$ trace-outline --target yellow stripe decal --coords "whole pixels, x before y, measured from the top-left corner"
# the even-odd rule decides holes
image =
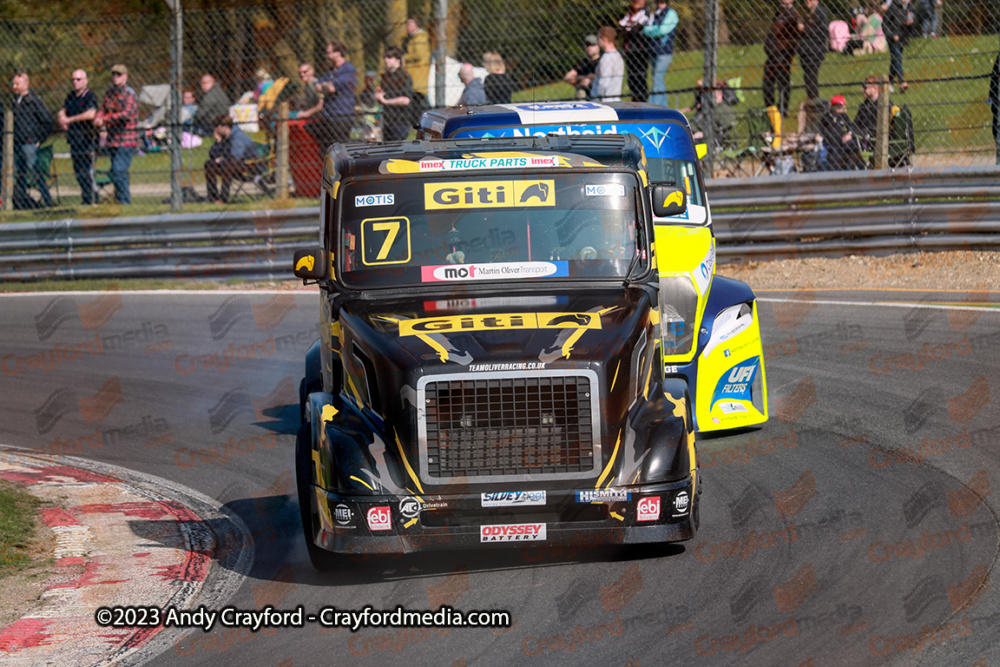
[[[395,440],[399,453],[401,459],[407,472],[416,485],[417,488],[422,495],[424,492],[421,485],[404,452],[398,437],[398,434],[395,435]]]
[[[610,391],[613,391],[614,389],[621,363],[620,359],[619,361],[614,374],[611,386]]]
[[[415,517],[409,521],[404,524],[404,528],[409,528],[415,524],[418,520],[419,519]]]
[[[364,407],[362,400],[358,391],[354,384],[350,373],[348,372],[346,375],[348,380],[349,386],[359,408]]]
[[[417,334],[417,337],[437,352],[441,362],[447,362],[449,359],[449,352],[441,344],[434,340],[430,336],[423,334]]]
[[[356,481],[361,484],[373,491],[374,491],[373,487],[371,486],[363,480],[357,477],[352,475],[349,479]]]
[[[328,404],[323,406],[321,413],[321,422],[323,426],[324,426],[333,419],[333,417],[339,412],[332,404]]]
[[[645,383],[644,392],[644,399],[648,399],[652,367],[653,369],[653,361],[655,358],[655,347],[654,349],[654,353],[652,358],[650,362]]]
[[[317,501],[317,505],[320,517],[321,529],[328,532],[333,532],[333,518],[329,511],[329,507],[326,501],[325,493],[320,487],[314,487]]]
[[[322,479],[322,473],[320,453],[316,450],[314,448],[311,452],[311,457],[315,467],[317,485]]]
[[[609,475],[617,455],[621,440],[621,430],[620,430],[612,455],[607,465],[596,483],[595,488],[599,488],[605,479]]]
[[[562,356],[565,358],[569,358],[573,346],[579,339],[587,329],[585,328],[579,328],[567,339],[562,348]],[[617,306],[613,306],[596,311],[599,319],[599,317],[618,308]],[[600,328],[599,326],[594,328]]]
[[[624,520],[622,516],[615,512],[609,512],[610,516],[620,521]]]

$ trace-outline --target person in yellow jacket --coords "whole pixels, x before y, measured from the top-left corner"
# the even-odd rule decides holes
[[[417,15],[412,15],[407,21],[407,36],[404,41],[404,68],[413,77],[413,89],[414,93],[413,108],[414,117],[419,118],[419,114],[427,108],[428,80],[431,58],[431,52],[430,41],[427,33],[420,25]]]

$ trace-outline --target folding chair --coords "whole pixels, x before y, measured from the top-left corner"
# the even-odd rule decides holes
[[[102,201],[113,196],[113,181],[110,169],[97,169],[95,164],[94,176],[94,180],[97,193],[97,202]]]
[[[738,131],[739,122],[735,121],[729,124],[719,126],[714,137],[716,145],[716,154],[719,159],[719,167],[732,177],[740,176],[743,171],[741,163],[743,155],[743,149],[739,146]]]
[[[270,144],[253,142],[258,154],[255,158],[243,161],[243,168],[234,175],[235,188],[229,200],[235,199],[243,190],[246,185],[253,183],[266,196],[273,197],[276,171],[276,156]]]
[[[773,140],[772,127],[767,115],[766,110],[753,108],[748,110],[745,116],[746,120],[748,136],[748,142],[739,155],[740,159],[749,158],[751,162],[751,176],[758,176],[766,169],[769,173],[773,173],[775,166],[775,157],[772,145]]]

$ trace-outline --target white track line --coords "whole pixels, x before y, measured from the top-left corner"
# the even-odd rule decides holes
[[[936,309],[987,312],[993,312],[1000,313],[1000,307],[996,304],[985,304],[981,306],[963,306],[940,304],[929,304],[917,302],[847,301],[805,299],[799,298],[779,299],[773,298],[758,298],[757,301],[771,303],[795,303],[819,305],[835,305],[881,307],[914,308]]]

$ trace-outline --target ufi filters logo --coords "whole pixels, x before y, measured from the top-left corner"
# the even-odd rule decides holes
[[[751,400],[751,391],[759,361],[759,357],[754,357],[744,362],[732,367],[720,378],[712,398],[710,409],[721,400],[729,399],[744,400]]]
[[[424,185],[424,202],[426,210],[468,209],[473,208],[542,207],[552,207],[556,205],[554,180],[504,180],[502,181],[467,181],[428,183]]]
[[[251,304],[250,299],[243,295],[239,295],[227,298],[213,314],[208,319],[212,340],[219,340],[225,337],[236,323],[252,317],[258,330],[262,331],[271,330],[280,324],[284,318],[295,306],[295,297],[290,294],[276,294],[262,304],[256,305]]]
[[[84,330],[94,330],[104,326],[115,312],[123,308],[123,301],[117,286],[112,286],[96,299],[90,301],[80,302],[75,297],[60,296],[48,302],[44,309],[34,317],[38,340],[43,341],[52,336],[61,324],[69,320],[78,318]]]
[[[600,313],[588,312],[576,313],[507,313],[427,318],[399,321],[399,336],[454,333],[470,331],[520,329],[559,329],[568,328],[601,329],[601,320]]]
[[[107,380],[95,394],[81,399],[77,398],[75,389],[69,387],[61,388],[50,394],[43,404],[34,411],[38,433],[43,434],[49,432],[65,415],[78,410],[84,423],[93,424],[101,421],[108,416],[112,409],[124,400],[119,377],[113,376]]]

